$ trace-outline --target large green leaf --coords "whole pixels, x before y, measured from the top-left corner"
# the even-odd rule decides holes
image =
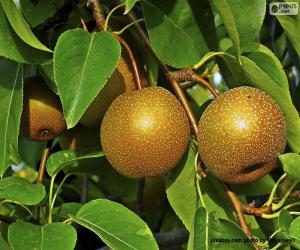
[[[212,12],[209,3],[205,0],[201,1],[193,0],[164,1],[154,0],[141,0],[145,21],[151,43],[155,52],[160,58],[165,63],[179,68],[191,66],[197,63],[205,53],[209,52],[209,47],[214,49],[216,44],[216,38]]]
[[[119,42],[113,37],[111,33],[105,32],[99,32],[90,34],[81,29],[75,29],[64,32],[60,37],[56,45],[54,55],[54,72],[58,90],[62,103],[65,118],[67,122],[68,128],[74,127],[80,119],[85,111],[104,85],[109,77],[113,72],[116,66],[121,53],[121,48]]]
[[[113,249],[118,250],[136,249],[141,250],[154,250],[158,248],[151,231],[147,225],[147,224],[131,211],[125,207],[115,202],[103,199],[97,199],[99,200],[94,200],[84,205],[72,219],[77,223],[89,229],[98,235],[107,245]]]
[[[6,58],[14,60],[20,63],[40,63],[44,62],[49,59],[51,53],[49,53],[36,49],[25,43],[20,39],[11,27],[6,17],[3,9],[0,4],[0,55]]]
[[[208,213],[204,207],[200,207],[196,212],[194,221],[193,230],[190,236],[188,246],[188,250],[204,250],[225,249],[223,250],[235,249],[239,247],[244,250],[251,250],[255,249],[241,229],[234,223],[228,220],[222,219],[216,219],[213,215]]]
[[[33,205],[37,204],[44,198],[46,194],[44,185],[38,184],[33,184],[22,178],[16,177],[8,177],[0,180],[0,198],[2,199],[6,199],[21,203],[27,205]]]
[[[284,171],[290,176],[300,181],[300,170],[299,172],[300,164],[300,155],[293,153],[289,153],[281,155],[280,154],[279,158],[283,166]]]
[[[67,150],[59,151],[51,155],[48,159],[46,168],[49,175],[52,176],[56,174],[61,170],[69,166],[76,161],[81,159],[94,158],[104,156],[104,154],[100,149],[100,148],[95,147],[97,148],[88,148],[76,151]]]
[[[9,241],[14,250],[73,250],[75,246],[76,242],[76,230],[72,226],[67,224],[59,223],[48,224],[44,226],[40,226],[20,221],[18,221],[9,226],[8,237]]]
[[[300,16],[298,12],[298,15],[276,15],[276,17],[282,26],[286,33],[288,37],[296,51],[298,55],[299,58],[300,56],[300,32],[299,34],[300,26]],[[296,0],[292,2],[297,2],[299,7],[300,5],[300,0]],[[291,1],[287,0],[283,0],[288,3]]]
[[[235,47],[238,52],[248,43],[254,40],[258,34],[260,30],[265,14],[266,10],[266,0],[254,0],[250,1],[238,0],[213,0],[211,1],[220,16]]]
[[[2,58],[0,58],[0,73],[1,77],[0,82],[0,143],[0,176],[2,177],[5,171],[9,166],[11,164],[16,163],[19,159],[17,151],[18,151],[18,138],[20,119],[22,110],[23,94],[22,86],[23,84],[22,73],[23,75],[23,69],[22,65],[16,63]]]
[[[37,49],[49,52],[51,52],[51,50],[41,43],[34,34],[29,27],[27,23],[19,11],[17,7],[14,2],[15,1],[9,0],[1,0],[1,3],[7,17],[11,25],[17,34],[24,42],[33,47]]]
[[[166,191],[168,200],[173,209],[179,218],[181,219],[187,230],[190,230],[193,222],[194,215],[198,206],[198,196],[195,182],[196,180],[196,174],[194,164],[195,159],[197,151],[196,146],[190,143],[189,149],[176,168],[174,169],[168,174],[166,182]]]

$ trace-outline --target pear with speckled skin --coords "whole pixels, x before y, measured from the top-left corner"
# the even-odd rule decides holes
[[[190,129],[188,119],[184,110],[176,98],[168,91],[160,87],[149,87],[141,90],[123,94],[116,98],[107,110],[102,122],[100,134],[103,150],[108,160],[115,169],[122,174],[128,177],[135,178],[142,178],[162,175],[174,167],[182,157],[186,150],[189,140]]]
[[[216,177],[225,182],[235,184],[239,184],[252,182],[262,177],[270,172],[276,165],[278,154],[284,150],[286,143],[287,130],[285,118],[280,108],[273,99],[262,91],[251,87],[239,87],[230,90],[220,96],[210,104],[204,112],[199,122],[198,147],[201,158],[205,165]]]
[[[38,76],[34,76],[26,79],[24,83],[24,91],[23,110],[21,118],[20,134],[30,140],[41,141],[45,141],[50,140],[56,137],[61,133],[67,129],[66,122],[63,115],[61,104],[59,98],[47,85],[42,78]]]

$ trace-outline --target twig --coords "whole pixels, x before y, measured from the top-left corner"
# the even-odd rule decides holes
[[[145,184],[145,180],[144,178],[139,180],[138,181],[138,188],[136,198],[136,212],[142,219],[143,215],[143,197]]]
[[[203,75],[197,75],[192,69],[188,68],[189,69],[184,69],[172,72],[174,79],[178,82],[194,81],[198,83],[199,83],[209,90],[216,99],[218,96],[218,94],[214,88],[209,83],[209,82],[203,79]]]

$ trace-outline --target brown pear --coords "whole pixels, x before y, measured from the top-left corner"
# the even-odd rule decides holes
[[[24,83],[24,91],[23,110],[21,120],[20,132],[22,136],[26,137],[28,139],[38,141],[45,141],[50,140],[56,137],[61,133],[67,129],[66,122],[63,115],[62,110],[61,104],[58,96],[53,92],[51,90],[43,80],[40,76],[37,76],[26,79]]]
[[[285,118],[280,108],[274,100],[262,91],[251,87],[239,87],[230,90],[217,98],[207,107],[202,116],[199,123],[198,145],[200,156],[206,167],[209,170],[218,178],[224,182],[236,184],[251,182],[256,180],[269,173],[276,165],[278,154],[284,150],[286,144],[287,128]]]
[[[141,90],[122,94],[114,100],[108,109],[103,119],[100,133],[103,150],[108,160],[117,171],[126,176],[133,178],[141,178],[162,175],[174,167],[182,157],[186,150],[189,140],[190,129],[188,119],[184,110],[174,95],[168,91],[160,87],[149,87]]]

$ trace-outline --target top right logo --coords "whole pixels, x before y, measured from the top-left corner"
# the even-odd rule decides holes
[[[273,2],[269,4],[269,13],[272,15],[297,15],[298,13],[299,7],[297,2]]]

